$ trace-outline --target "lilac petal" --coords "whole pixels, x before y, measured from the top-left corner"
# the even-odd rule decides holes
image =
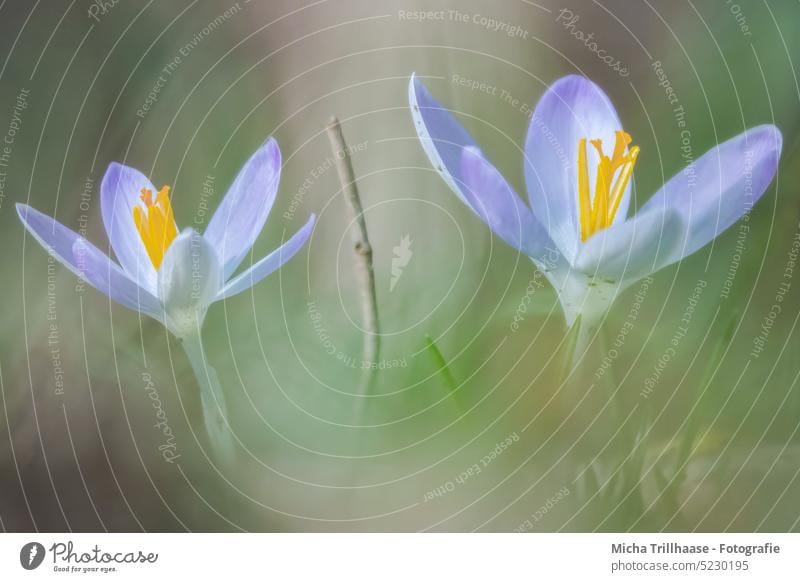
[[[679,212],[673,209],[660,211],[640,212],[633,218],[623,223],[597,232],[584,243],[574,263],[575,268],[592,278],[599,278],[614,282],[623,280],[632,281],[646,276],[674,261],[678,257],[685,238],[685,225]]]
[[[79,235],[48,216],[24,204],[16,204],[17,212],[25,227],[42,247],[77,276],[86,281],[99,291],[124,306],[161,320],[161,306],[156,298],[129,278],[127,274],[106,255]]]
[[[147,253],[133,219],[133,208],[140,203],[141,189],[146,188],[155,193],[156,189],[147,177],[136,169],[114,162],[109,165],[101,184],[101,212],[108,239],[120,264],[131,279],[152,293],[156,292],[157,273]]]
[[[221,300],[235,295],[250,288],[268,275],[275,271],[292,258],[303,246],[311,234],[315,221],[313,213],[307,222],[290,240],[229,282],[219,292],[214,300]]]
[[[533,214],[495,167],[485,159],[477,148],[468,146],[463,149],[461,167],[461,175],[464,181],[462,192],[469,204],[497,235],[503,239],[507,244],[529,256],[539,258],[550,241],[545,230],[538,222]]]
[[[250,250],[266,221],[275,200],[279,184],[281,168],[281,155],[277,142],[272,137],[254,153],[240,171],[225,197],[215,212],[203,236],[217,250],[223,270],[223,281],[233,273]]]
[[[577,174],[577,155],[580,138],[601,139],[606,153],[613,152],[617,131],[623,128],[611,101],[597,85],[583,77],[572,75],[557,80],[545,93],[539,101],[533,114],[526,139],[524,169],[530,204],[539,222],[547,228],[551,237],[568,259],[573,258],[580,246],[580,240]],[[590,183],[594,184],[599,159],[593,147],[587,145],[587,155]],[[624,221],[628,211],[631,187],[630,183],[624,193],[615,217],[615,223]]]
[[[101,251],[84,239],[78,238],[73,245],[72,252],[75,262],[79,265],[84,278],[96,289],[122,305],[145,314],[163,323],[164,319],[164,310],[158,301],[150,292],[136,284],[114,263]]]
[[[462,152],[465,147],[478,148],[469,134],[447,110],[433,98],[423,84],[412,75],[409,86],[409,101],[413,119],[421,144],[431,162],[454,193],[481,217],[480,212],[473,207],[469,197],[465,196],[462,190],[464,182],[462,174]]]
[[[680,258],[694,253],[724,231],[750,210],[766,190],[776,173],[782,146],[782,136],[777,127],[770,125],[763,125],[751,129],[715,147],[671,179],[643,206],[641,212],[671,208],[681,213],[688,230],[688,237]]]

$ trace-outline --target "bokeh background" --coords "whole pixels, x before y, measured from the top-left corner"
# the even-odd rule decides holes
[[[800,152],[798,146],[800,7],[794,0],[687,1],[404,1],[306,0],[48,1],[7,0],[0,5],[0,135],[12,130],[0,194],[3,301],[0,340],[0,523],[7,531],[417,531],[800,530],[800,398],[797,327],[800,286],[794,271],[778,317],[769,318],[800,229]],[[504,245],[441,183],[418,144],[407,105],[407,79],[415,70],[437,98],[457,113],[495,164],[523,192],[521,153],[530,110],[549,84],[567,73],[585,74],[606,89],[642,152],[634,174],[637,207],[684,165],[681,131],[654,64],[659,62],[684,111],[693,157],[751,126],[774,122],[785,135],[779,174],[742,229],[738,224],[701,251],[621,295],[577,368],[563,355],[570,338],[552,291],[527,259]],[[26,201],[108,249],[99,211],[99,185],[109,161],[125,161],[171,187],[178,224],[204,226],[241,164],[271,134],[277,138],[285,159],[278,201],[249,261],[258,259],[317,213],[320,218],[307,249],[252,291],[212,307],[203,330],[208,354],[225,387],[241,455],[232,465],[213,459],[203,434],[196,382],[179,345],[160,325],[110,302],[50,259],[20,225],[13,204]],[[332,113],[339,116],[353,156],[373,250],[383,349],[375,385],[366,397],[357,396],[361,362],[360,302],[348,229],[350,224],[324,128]],[[174,435],[174,462],[165,461],[153,403],[154,390]],[[392,259],[404,236],[411,240],[409,262],[392,289]],[[614,71],[572,33],[587,33],[625,69]],[[673,357],[663,359],[689,305],[695,307]],[[635,311],[632,330],[605,368],[616,335]],[[768,331],[762,353],[751,355],[766,318]],[[437,19],[414,20],[413,11],[443,11]],[[497,90],[469,89],[453,79],[467,79]],[[566,27],[566,9],[579,18]]]

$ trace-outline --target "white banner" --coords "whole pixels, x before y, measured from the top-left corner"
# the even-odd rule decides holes
[[[419,580],[604,580],[797,580],[800,567],[800,536],[789,534],[344,534],[0,534],[0,580],[84,579],[129,580],[174,580],[196,575],[205,580],[237,580],[241,579],[286,580],[400,581]]]

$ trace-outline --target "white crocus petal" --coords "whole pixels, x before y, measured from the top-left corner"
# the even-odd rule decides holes
[[[548,247],[554,246],[545,229],[538,224],[533,214],[498,171],[483,155],[467,131],[446,108],[435,99],[421,82],[413,74],[409,84],[409,101],[416,130],[424,150],[433,166],[458,197],[477,215],[489,225],[496,234],[513,247],[536,258],[546,252]]]
[[[148,189],[153,192],[157,190],[145,175],[133,168],[114,162],[109,165],[101,183],[101,212],[108,239],[121,266],[132,280],[152,293],[156,294],[157,273],[148,255],[133,218],[133,208],[140,204],[141,189]]]
[[[536,105],[529,127],[525,145],[524,171],[531,207],[535,215],[568,260],[573,260],[580,246],[580,226],[578,196],[578,148],[581,138],[602,140],[605,148],[614,148],[617,131],[623,129],[613,104],[603,91],[594,83],[583,77],[572,75],[557,80],[545,93]],[[628,184],[615,217],[615,223],[624,221],[628,210],[631,188]],[[589,148],[587,159],[590,180],[595,180],[599,158],[593,148]]]
[[[223,279],[230,277],[245,258],[262,230],[276,198],[280,179],[281,167],[281,154],[276,140],[271,138],[254,153],[242,168],[211,219],[203,237],[217,250],[223,269]]]
[[[312,214],[307,223],[284,244],[243,272],[226,283],[216,296],[215,301],[221,300],[231,297],[248,289],[270,274],[278,269],[291,259],[304,245],[312,233],[316,217]]]
[[[639,212],[634,218],[623,223],[597,232],[583,245],[574,263],[575,268],[593,279],[599,279],[615,283],[619,281],[636,280],[655,272],[679,255],[685,233],[685,225],[679,212],[673,209],[666,209],[662,211]]]
[[[159,302],[152,294],[132,281],[124,271],[93,245],[84,239],[77,237],[72,248],[72,253],[77,267],[82,278],[95,288],[122,305],[151,317],[164,324],[164,311]]]
[[[570,269],[560,267],[544,273],[557,292],[568,326],[572,325],[580,314],[581,319],[578,343],[582,351],[618,295],[634,282],[656,271],[680,254],[680,250],[685,241],[685,227],[679,213],[673,211],[644,213],[622,224],[598,232],[585,243]]]
[[[552,244],[544,228],[540,225],[531,211],[519,197],[510,185],[500,173],[483,155],[477,148],[469,146],[464,148],[462,153],[461,176],[464,181],[462,193],[481,219],[500,237],[512,247],[530,256],[538,259],[544,255],[548,246]]]
[[[16,204],[17,212],[24,226],[40,245],[73,273],[115,301],[129,308],[161,320],[161,310],[158,300],[146,290],[137,285],[127,274],[106,255],[75,232],[48,216],[24,204]]]
[[[456,120],[452,113],[436,100],[418,78],[413,74],[409,82],[408,95],[413,121],[422,146],[431,163],[454,193],[474,211],[480,215],[462,191],[464,181],[461,174],[463,149],[469,147],[477,149],[477,144],[462,125]]]
[[[203,236],[191,229],[186,229],[174,240],[168,249],[161,264],[158,275],[158,296],[164,307],[170,331],[180,338],[196,333],[204,318],[208,307],[213,301],[221,286],[221,269],[216,251]]]
[[[642,207],[641,212],[672,208],[681,213],[687,226],[688,239],[682,256],[688,256],[706,245],[748,212],[763,194],[775,176],[782,147],[782,135],[775,126],[764,125],[753,128],[713,148],[671,179]]]

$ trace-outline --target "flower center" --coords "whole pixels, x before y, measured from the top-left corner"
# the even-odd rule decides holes
[[[583,243],[595,233],[610,226],[613,221],[630,178],[639,153],[639,147],[635,146],[626,152],[626,148],[632,141],[630,134],[620,130],[616,132],[616,143],[611,157],[604,155],[602,147],[602,141],[598,139],[589,141],[597,151],[600,157],[595,184],[594,198],[590,194],[589,169],[588,171],[586,138],[580,138],[578,149],[578,189],[581,238]]]
[[[170,187],[164,186],[157,194],[154,203],[151,189],[143,188],[141,192],[141,200],[144,204],[144,208],[140,205],[134,206],[133,211],[134,222],[150,259],[156,270],[159,269],[165,253],[168,248],[177,235],[177,230],[169,198]]]

